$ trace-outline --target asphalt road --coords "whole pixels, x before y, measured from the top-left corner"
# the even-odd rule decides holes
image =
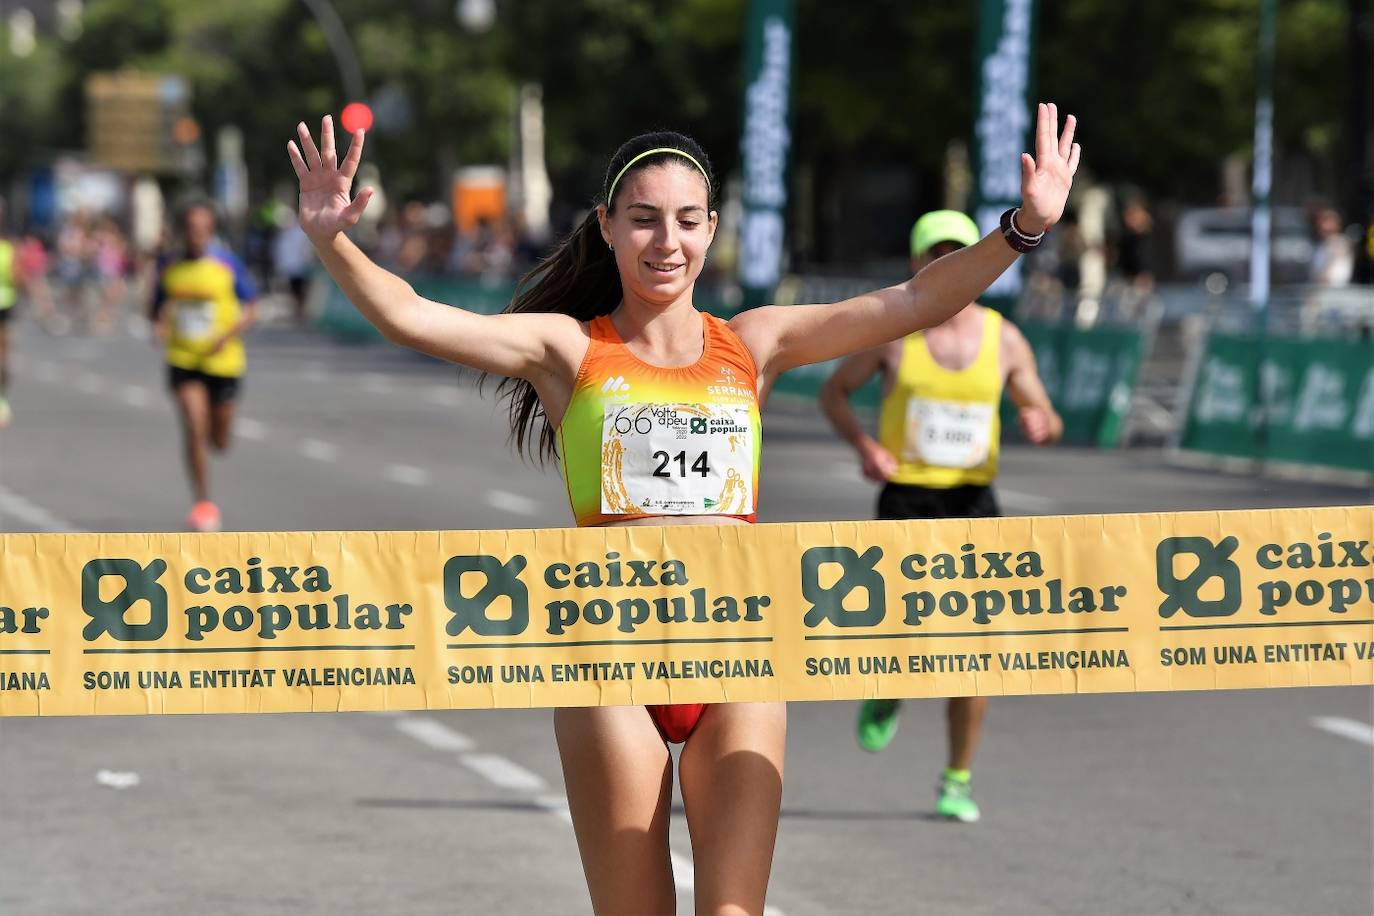
[[[831,913],[1135,913],[1370,914],[1374,908],[1374,710],[1368,688],[994,699],[974,774],[984,821],[967,827],[930,820],[934,780],[943,761],[943,702],[908,703],[893,748],[867,756],[853,742],[854,703],[791,704],[786,789],[769,909],[791,916]],[[345,913],[415,914],[584,912],[589,909],[565,806],[548,711],[0,720],[0,914]],[[500,409],[455,370],[389,347],[345,347],[296,331],[267,327],[253,335],[237,445],[212,473],[230,530],[484,528],[566,525],[567,511],[559,476],[510,457]],[[16,421],[0,434],[0,530],[177,531],[189,506],[160,359],[149,343],[132,338],[50,338],[21,323],[12,399]],[[1368,489],[1298,484],[1167,468],[1158,453],[1009,449],[1001,497],[1011,515],[1369,503]],[[761,515],[763,521],[869,518],[875,493],[808,406],[777,404],[768,409]],[[690,912],[690,850],[680,815],[673,826],[683,912]]]

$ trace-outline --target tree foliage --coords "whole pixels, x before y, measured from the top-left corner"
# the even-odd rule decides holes
[[[548,162],[564,201],[583,204],[599,187],[603,165],[619,141],[644,130],[671,127],[696,135],[725,172],[737,166],[740,123],[741,34],[748,0],[500,0],[493,29],[474,35],[456,24],[453,0],[333,0],[358,52],[367,86],[409,102],[410,123],[374,133],[369,150],[393,193],[441,197],[452,167],[471,163],[504,162],[511,148],[513,103],[521,83],[538,82],[544,90]],[[91,72],[130,68],[185,74],[193,86],[195,111],[207,138],[226,123],[242,128],[253,187],[264,189],[289,178],[283,148],[297,120],[340,110],[347,100],[326,38],[301,0],[96,0],[87,4],[81,36],[69,41],[46,35],[31,56],[15,59],[0,27],[0,179],[12,179],[60,149],[79,150],[84,143],[83,82]],[[1159,197],[1210,200],[1223,158],[1248,152],[1252,140],[1258,0],[1051,0],[1040,5],[1035,86],[1040,94],[1079,114],[1089,167],[1098,178],[1137,185]],[[845,7],[823,0],[797,0],[793,164],[826,180],[870,162],[898,163],[926,183],[938,181],[947,142],[967,137],[972,118],[974,3],[916,4],[901,0],[871,0]],[[1345,85],[1344,0],[1281,0],[1276,101],[1279,148],[1327,157],[1340,153]]]

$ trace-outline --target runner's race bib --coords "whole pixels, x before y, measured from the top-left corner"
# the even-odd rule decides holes
[[[987,460],[990,450],[994,412],[997,405],[911,398],[908,404],[905,441],[906,449],[905,459],[918,461],[931,466],[966,469],[980,466]]]
[[[606,404],[604,415],[601,474],[602,514],[742,515],[752,512],[754,479],[752,430],[749,405],[687,404]]]
[[[210,301],[178,300],[174,302],[174,319],[177,337],[190,341],[203,341],[209,338],[213,329],[214,303]]]

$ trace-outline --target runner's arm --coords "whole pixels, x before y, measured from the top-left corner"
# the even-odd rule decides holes
[[[1053,406],[1038,371],[1034,351],[1020,330],[1009,321],[1004,321],[1002,328],[1002,350],[1005,358],[1007,394],[1018,409],[1018,419],[1028,440],[1034,444],[1051,444],[1061,440],[1063,432],[1063,423]]]
[[[480,315],[423,298],[406,281],[377,265],[343,234],[359,220],[373,191],[366,187],[351,199],[351,188],[361,158],[364,131],[355,131],[347,156],[340,163],[336,156],[332,119],[324,117],[318,150],[304,122],[298,125],[299,148],[295,142],[288,143],[288,153],[300,183],[299,225],[310,239],[327,271],[354,305],[388,340],[483,372],[526,379],[549,374],[574,374],[580,356],[575,353],[582,328],[571,316],[540,314]]]
[[[847,355],[941,323],[978,297],[1015,261],[1017,254],[996,231],[974,245],[939,258],[906,283],[827,305],[775,306],[752,310],[736,317],[731,325],[752,350],[766,380],[794,367]],[[1081,151],[1073,141],[1076,119],[1067,117],[1062,135],[1058,130],[1056,106],[1041,104],[1038,111],[1034,158],[1024,152],[1021,157],[1023,203],[1016,222],[1021,231],[1034,236],[1052,226],[1061,217]]]
[[[972,246],[939,258],[906,283],[829,304],[770,306],[743,313],[731,323],[742,338],[758,349],[765,375],[774,377],[788,369],[841,357],[906,336],[912,332],[940,324],[974,300],[1015,261],[1017,254],[996,231]]]
[[[580,334],[579,322],[569,316],[557,314],[518,314],[480,315],[419,296],[407,281],[377,265],[341,232],[315,244],[322,263],[351,302],[391,342],[477,370],[507,377],[529,378],[557,362],[558,339]]]
[[[874,375],[883,371],[886,359],[886,345],[862,351],[843,360],[822,386],[819,400],[823,412],[838,434],[854,447],[861,461],[861,471],[865,477],[876,482],[885,482],[896,472],[898,465],[897,458],[879,442],[865,432],[850,403],[850,397]]]
[[[828,377],[820,389],[819,400],[822,411],[838,435],[855,448],[859,448],[862,441],[871,438],[864,431],[848,399],[871,378],[882,369],[884,359],[882,347],[874,347],[845,358]]]

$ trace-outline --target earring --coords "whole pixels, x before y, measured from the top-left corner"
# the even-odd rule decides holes
[[[608,242],[608,249],[613,252],[614,248],[613,244],[612,244]]]

